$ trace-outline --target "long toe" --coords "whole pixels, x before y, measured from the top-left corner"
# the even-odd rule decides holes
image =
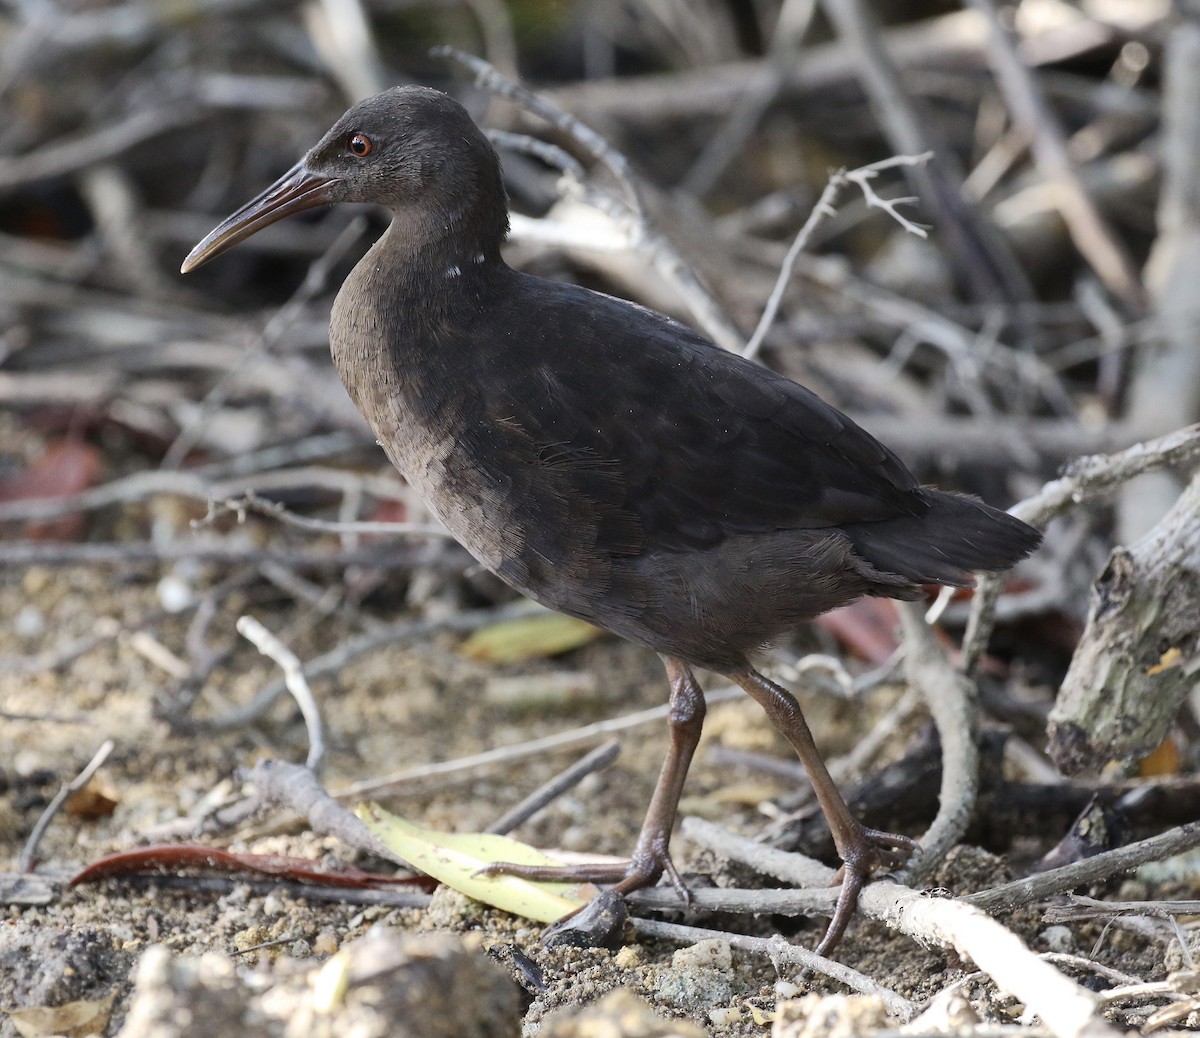
[[[870,846],[878,863],[869,872],[881,869],[889,870],[899,868],[914,853],[920,851],[920,844],[913,838],[876,829],[864,828],[863,835]]]
[[[920,850],[919,843],[910,837],[856,825],[843,849],[843,865],[839,873],[842,884],[832,919],[816,950],[817,954],[828,955],[840,941],[856,910],[860,892],[868,878],[877,870],[898,868],[913,852]]]
[[[844,866],[842,870],[842,884],[833,915],[824,935],[815,950],[816,954],[827,957],[840,941],[856,911],[859,894],[867,876],[858,870]]]
[[[541,882],[583,883],[608,883],[621,884],[627,880],[632,870],[632,862],[582,863],[570,865],[526,865],[508,862],[493,862],[478,870],[475,875],[491,876],[508,875]],[[628,887],[625,892],[638,887]]]

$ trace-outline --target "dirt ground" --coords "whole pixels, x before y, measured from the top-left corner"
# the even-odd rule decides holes
[[[539,927],[442,890],[425,910],[310,902],[234,879],[223,891],[181,890],[117,879],[68,890],[56,885],[48,904],[9,904],[0,934],[0,1008],[19,1009],[115,996],[105,1034],[116,1034],[126,1019],[137,962],[153,945],[185,960],[216,952],[247,992],[312,987],[319,966],[377,925],[413,933],[465,933],[500,957],[527,956],[541,972],[542,988],[522,995],[524,1033],[534,1034],[548,1013],[562,1006],[584,1006],[615,987],[631,987],[663,1017],[691,1020],[713,1036],[762,1035],[781,1000],[840,988],[828,980],[775,969],[767,959],[734,952],[730,968],[713,970],[669,944],[636,940],[619,949],[546,949],[539,943]],[[175,732],[155,714],[173,683],[133,636],[140,627],[169,652],[182,652],[189,614],[162,617],[163,573],[153,566],[123,571],[32,567],[19,576],[9,571],[0,595],[0,655],[9,663],[0,681],[5,717],[0,724],[0,871],[12,872],[32,825],[58,787],[82,767],[106,738],[116,745],[94,784],[113,802],[111,813],[59,813],[37,851],[44,875],[58,878],[106,853],[138,846],[153,832],[236,788],[232,773],[264,756],[295,759],[303,754],[303,734],[290,699],[278,705],[264,724],[221,732]],[[329,730],[328,788],[543,735],[662,702],[666,690],[654,656],[609,638],[555,659],[502,667],[470,661],[456,651],[461,638],[444,634],[410,648],[383,648],[347,666],[337,679],[315,682]],[[516,833],[534,845],[621,855],[632,843],[666,743],[662,724],[627,732],[617,764],[589,778]],[[713,743],[788,756],[757,707],[743,699],[716,706],[687,788],[683,810],[749,833],[763,826],[765,805],[788,788],[787,781],[710,761]],[[264,599],[260,591],[233,592],[223,602],[208,637],[229,656],[212,674],[193,713],[199,719],[246,700],[274,676],[274,667],[233,633],[234,618],[246,611],[289,638],[302,659],[319,654],[348,633],[341,621],[317,623],[294,604]],[[854,926],[837,957],[918,1004],[958,980],[978,1017],[995,1024],[1010,1022],[1020,1009],[958,959],[862,921]],[[559,752],[477,772],[387,800],[388,809],[423,824],[458,831],[478,830],[567,763],[573,754]],[[1097,961],[1147,981],[1162,979],[1180,957],[1153,938],[1086,923],[1048,928],[1035,908],[1007,921],[1040,950],[1096,952]],[[269,813],[231,832],[196,837],[209,845],[385,867]],[[846,749],[899,691],[884,685],[854,707],[825,695],[805,697],[818,740],[833,753]],[[512,701],[512,684],[569,671],[591,692],[560,703]],[[975,853],[955,856],[938,879],[953,890],[978,889],[1003,876],[1001,862]],[[811,947],[820,931],[778,919],[712,919],[692,914],[685,921],[767,935],[780,931]],[[15,662],[98,633],[98,644],[60,666],[20,674]],[[677,858],[686,873],[729,882],[720,865],[677,840]],[[1156,892],[1131,881],[1119,896],[1193,895],[1174,883]],[[187,574],[197,591],[228,577],[217,565]],[[0,1017],[0,1036],[17,1035],[13,1020]]]
[[[194,867],[67,887],[75,870],[111,853],[174,842],[391,872],[394,864],[319,835],[291,812],[270,809],[228,826],[200,824],[244,792],[243,772],[264,759],[301,763],[309,747],[295,702],[285,695],[254,721],[221,724],[281,675],[236,629],[239,616],[256,617],[306,664],[389,625],[422,620],[422,635],[379,645],[310,679],[327,729],[324,784],[330,792],[663,705],[668,689],[656,657],[608,637],[519,663],[488,662],[464,653],[455,617],[502,608],[512,596],[446,541],[299,530],[249,508],[247,492],[309,520],[425,521],[335,378],[326,335],[332,296],[384,225],[381,215],[343,206],[281,222],[185,279],[178,266],[202,235],[290,167],[355,99],[402,82],[434,85],[462,98],[500,144],[515,223],[505,256],[516,268],[621,295],[680,317],[740,350],[774,298],[759,359],[813,389],[884,439],[924,482],[975,494],[1001,507],[1032,497],[1073,458],[1119,451],[1197,420],[1195,316],[1200,22],[1192,5],[1153,0],[991,3],[740,0],[327,1],[45,2],[0,5],[0,633],[0,1036],[363,1038],[669,1038],[895,1036],[903,1020],[882,1001],[763,953],[733,950],[725,937],[687,944],[626,933],[613,948],[545,947],[540,926],[441,889],[402,908],[354,890],[299,897],[284,880]],[[988,736],[1004,725],[1026,743],[1020,779],[1060,789],[1043,753],[1046,714],[1083,632],[1090,587],[1114,548],[1158,520],[1180,489],[1167,483],[1109,504],[1081,499],[1047,525],[1045,546],[1013,575],[981,674]],[[1200,865],[1188,858],[1079,893],[1146,903],[1117,917],[1093,907],[1064,922],[1037,903],[999,919],[1102,1004],[1114,1028],[1148,1033],[1200,1027],[1197,924],[1157,902],[1200,897]],[[858,918],[836,956],[923,1013],[910,1033],[998,1036],[1049,1031],[967,959]],[[754,838],[776,823],[801,780],[772,766],[793,761],[759,709],[743,698],[713,706],[680,811]],[[620,756],[514,831],[535,847],[621,856],[632,846],[668,742],[662,720],[622,730]],[[410,781],[381,801],[397,815],[446,832],[481,831],[596,742]],[[964,894],[1020,874],[1068,828],[1038,802],[947,857],[930,886]],[[891,676],[854,699],[797,686],[817,742],[832,760],[851,751],[906,693]],[[860,675],[883,665],[896,641],[877,613],[870,623],[800,632],[784,658],[818,650]],[[658,914],[673,923],[815,947],[825,921],[680,909]],[[676,835],[674,859],[692,889],[777,885]],[[516,92],[428,49],[446,43],[480,55],[576,120],[546,121]],[[21,858],[43,811],[109,739],[113,748],[83,793],[53,815],[26,876]],[[1180,752],[1160,771],[1198,785],[1194,702],[1167,740]],[[921,711],[890,730],[871,771],[924,743]],[[1020,36],[1019,75],[1002,76],[1009,30]],[[963,601],[945,624],[949,652],[961,644]],[[1188,820],[1135,819],[1142,837]],[[783,279],[791,241],[806,247]],[[1156,671],[1184,650],[1164,643]]]

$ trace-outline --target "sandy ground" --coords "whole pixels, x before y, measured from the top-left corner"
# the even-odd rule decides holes
[[[408,932],[444,931],[472,935],[481,947],[537,963],[544,987],[522,995],[523,1026],[530,1035],[556,1007],[589,1003],[613,987],[630,986],[664,1018],[689,1019],[715,1036],[764,1034],[780,997],[839,990],[831,981],[778,973],[766,959],[736,954],[720,968],[708,968],[666,943],[634,942],[621,949],[544,949],[537,926],[442,891],[426,910],[301,901],[271,889],[235,883],[223,891],[183,890],[112,880],[56,893],[46,905],[9,904],[0,931],[0,1008],[6,1010],[115,996],[104,1034],[116,1034],[126,1017],[136,964],[150,946],[162,945],[181,960],[218,952],[232,977],[258,992],[311,984],[320,965],[378,924]],[[303,731],[291,700],[283,699],[258,725],[217,732],[174,730],[159,716],[177,688],[146,642],[184,658],[191,613],[166,615],[162,605],[164,569],[145,566],[125,571],[76,568],[5,570],[0,595],[0,656],[7,661],[0,689],[0,871],[12,871],[32,825],[61,784],[76,774],[106,738],[116,745],[94,784],[114,802],[110,813],[59,813],[37,854],[44,874],[58,877],[106,853],[137,846],[158,829],[237,789],[233,772],[262,758],[303,759]],[[469,661],[457,650],[462,638],[446,634],[410,647],[381,648],[349,665],[333,680],[314,681],[329,732],[328,788],[563,730],[663,702],[667,690],[656,658],[608,637],[554,659],[502,666]],[[311,659],[370,622],[397,619],[400,602],[326,618],[254,582],[225,596],[206,634],[211,648],[228,654],[207,680],[190,716],[203,720],[251,698],[277,671],[234,633],[236,616],[249,612],[286,639],[301,659]],[[617,764],[589,778],[514,834],[538,846],[621,854],[632,844],[665,747],[665,730],[657,723],[625,734]],[[743,699],[714,707],[682,809],[749,833],[763,826],[771,798],[787,790],[786,781],[710,761],[713,742],[788,756],[758,708]],[[425,825],[460,831],[479,830],[579,753],[544,754],[388,799],[388,809]],[[971,972],[970,965],[861,921],[853,927],[838,957],[918,1003]],[[387,867],[311,833],[302,824],[267,815],[229,832],[196,837],[209,845]],[[844,751],[899,692],[883,686],[857,706],[819,695],[804,698],[817,739],[831,752]],[[1102,942],[1101,960],[1148,981],[1162,977],[1168,965],[1161,946],[1115,929]],[[1051,931],[1033,909],[1009,922],[1036,947],[1088,951],[1100,933],[1092,923]],[[959,891],[987,886],[1002,874],[1002,862],[966,852],[946,866],[938,882]],[[692,918],[686,921],[816,944],[816,928],[779,919]],[[984,1020],[1007,1023],[1020,1011],[979,977],[961,989]],[[89,650],[49,670],[30,661],[87,635],[99,637]],[[676,841],[680,867],[730,882],[721,866]],[[198,592],[230,575],[216,565],[175,569]],[[576,691],[558,701],[544,697],[546,682]],[[16,1035],[13,1021],[0,1014],[0,1038]],[[126,1034],[148,1033],[136,1020]]]

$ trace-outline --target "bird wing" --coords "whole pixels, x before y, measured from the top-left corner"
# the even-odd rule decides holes
[[[891,451],[811,391],[763,367],[717,347],[686,326],[647,309],[591,292],[529,278],[519,296],[523,314],[517,332],[492,343],[478,382],[493,433],[507,439],[512,453],[528,459],[528,494],[587,501],[587,511],[604,519],[598,541],[611,552],[634,554],[648,549],[691,550],[716,544],[729,534],[820,528],[922,513],[927,506],[911,473]]]

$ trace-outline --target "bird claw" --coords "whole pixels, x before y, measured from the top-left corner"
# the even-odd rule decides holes
[[[840,880],[849,873],[858,873],[863,881],[876,871],[898,869],[912,854],[920,850],[919,842],[910,837],[870,828],[857,824],[838,849],[844,862],[836,877]]]
[[[834,912],[827,929],[816,949],[818,955],[827,955],[839,942],[854,915],[861,890],[868,878],[877,871],[896,869],[906,861],[910,854],[920,850],[919,842],[909,837],[869,828],[856,823],[839,851],[843,858],[843,863],[835,878],[841,885]]]

